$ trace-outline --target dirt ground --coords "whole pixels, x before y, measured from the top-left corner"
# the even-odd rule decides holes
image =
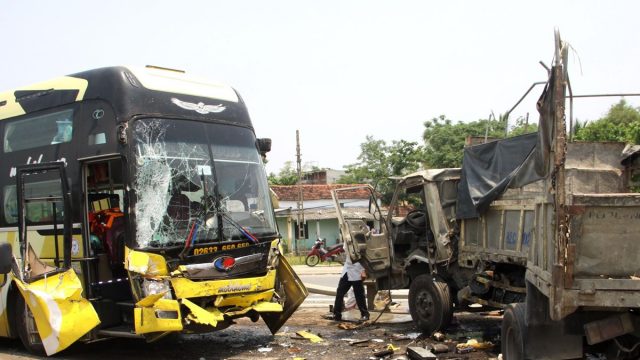
[[[406,350],[408,346],[424,346],[436,343],[433,339],[417,332],[412,323],[386,324],[375,324],[361,328],[344,330],[338,327],[338,323],[323,319],[326,308],[300,308],[274,337],[260,319],[256,324],[245,318],[236,325],[216,333],[193,335],[171,335],[153,343],[130,339],[115,339],[86,344],[76,344],[54,357],[58,359],[170,359],[174,360],[191,359],[199,360],[220,359],[238,360],[245,359],[407,359]],[[455,316],[454,324],[444,333],[450,352],[438,354],[438,359],[490,359],[498,357],[499,349],[500,317],[493,313],[460,313]],[[2,339],[0,343],[0,359],[33,359],[38,358],[25,352],[19,340]],[[490,350],[459,354],[455,352],[455,343],[466,342],[469,338],[481,341],[491,341],[495,346]],[[314,343],[295,334],[304,330],[321,337],[322,341]],[[390,343],[395,349],[393,354],[377,358],[374,353],[387,349]],[[369,340],[356,346],[350,343],[359,340]]]

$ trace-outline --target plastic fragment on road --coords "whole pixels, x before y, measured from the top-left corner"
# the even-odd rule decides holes
[[[317,335],[314,334],[304,330],[296,332],[296,334],[312,342],[313,343],[318,343],[323,341],[323,339]]]
[[[270,347],[262,347],[258,349],[258,352],[263,353],[267,352],[271,352],[272,350],[272,348]]]
[[[387,343],[387,349],[389,350],[396,351],[400,349],[400,348],[393,345],[394,344],[389,343],[388,345]]]

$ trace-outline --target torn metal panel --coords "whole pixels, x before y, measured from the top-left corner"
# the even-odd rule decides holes
[[[246,307],[250,306],[255,303],[261,301],[270,301],[273,297],[275,293],[274,290],[269,290],[263,292],[251,294],[232,295],[226,296],[218,296],[214,302],[214,306],[218,307],[235,306]]]
[[[164,299],[160,298],[153,302],[151,306],[139,307],[138,305],[145,300],[139,302],[134,310],[134,321],[136,334],[143,334],[152,332],[181,331],[183,328],[179,302],[175,300]],[[147,305],[150,301],[145,301],[143,305]],[[155,296],[153,295],[147,298]]]
[[[154,305],[159,299],[163,298],[166,293],[166,291],[157,294],[153,294],[146,297],[136,303],[136,306],[141,307],[150,307]]]
[[[156,254],[132,250],[125,246],[125,269],[134,272],[149,276],[165,276],[169,275],[165,260],[163,256]]]
[[[259,277],[243,278],[195,282],[185,278],[172,278],[171,281],[175,294],[178,299],[219,295],[239,293],[249,293],[273,288],[275,283],[276,274],[276,270],[269,270],[266,275]]]
[[[195,304],[187,299],[182,299],[181,302],[192,312],[186,318],[190,320],[200,324],[216,327],[218,322],[224,320],[224,315],[217,309],[213,308],[209,310],[203,308]]]
[[[302,303],[308,295],[308,291],[283,255],[279,254],[277,266],[277,282],[276,291],[280,299],[284,299],[283,308],[283,312],[279,313],[262,313],[261,316],[273,335],[283,326],[286,321],[296,310]]]
[[[46,277],[28,284],[24,283],[12,275],[13,280],[19,289],[34,317],[37,329],[40,336],[47,355],[51,355],[63,350],[83,336],[100,323],[99,317],[90,302],[82,297],[82,287],[79,279],[72,268],[65,272]]]

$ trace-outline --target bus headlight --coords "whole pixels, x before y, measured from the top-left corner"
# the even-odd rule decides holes
[[[168,280],[143,279],[142,286],[143,293],[145,297],[152,295],[159,294],[164,292],[165,293],[162,298],[168,299],[172,299],[171,289],[170,284]]]

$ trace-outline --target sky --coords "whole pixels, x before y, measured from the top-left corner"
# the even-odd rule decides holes
[[[639,1],[384,1],[365,0],[217,1],[70,1],[0,0],[0,50],[0,92],[51,78],[103,66],[149,64],[185,70],[189,73],[229,84],[239,92],[247,104],[258,137],[269,137],[274,143],[268,156],[267,171],[277,173],[287,162],[296,160],[296,130],[300,131],[302,164],[335,169],[355,163],[367,135],[389,142],[402,139],[423,144],[424,121],[443,115],[454,121],[472,121],[508,111],[534,82],[546,80],[546,71],[538,61],[551,65],[554,47],[554,28],[571,47],[568,69],[574,94],[640,93],[640,52],[637,19],[640,9]],[[581,121],[600,118],[618,98],[575,100],[574,116]],[[531,122],[536,122],[535,102],[543,88],[537,87],[510,115],[511,122],[528,114]],[[628,97],[627,102],[639,107],[640,98]]]

